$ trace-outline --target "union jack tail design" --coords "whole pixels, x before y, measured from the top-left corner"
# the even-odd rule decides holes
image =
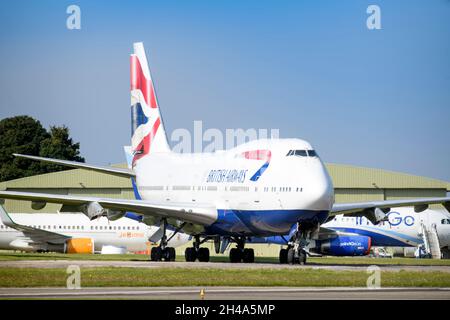
[[[134,43],[134,52],[130,58],[131,90],[131,123],[132,131],[131,148],[133,157],[132,164],[134,166],[138,160],[151,153],[164,152],[170,152],[170,150],[163,125],[154,87],[147,61],[144,48],[143,43]]]

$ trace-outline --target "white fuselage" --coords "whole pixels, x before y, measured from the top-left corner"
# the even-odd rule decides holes
[[[11,218],[15,223],[68,236],[74,238],[89,238],[93,240],[95,252],[100,252],[104,246],[112,246],[122,248],[126,248],[127,251],[142,251],[148,249],[149,237],[157,231],[158,227],[151,226],[126,218],[122,218],[115,221],[110,221],[105,217],[98,218],[91,221],[88,217],[81,213],[66,213],[64,214],[10,214]],[[45,239],[40,239],[43,243],[38,242],[30,237],[25,233],[6,226],[0,222],[0,249],[9,249],[29,251],[46,250]],[[179,233],[170,241],[170,245],[174,247],[184,244],[190,239],[186,234]],[[173,233],[168,230],[168,237]]]
[[[313,150],[310,144],[305,141],[297,139],[283,139],[281,140],[259,140],[248,142],[230,150],[207,154],[156,153],[140,159],[135,166],[137,188],[142,199],[174,203],[186,203],[208,205],[217,208],[209,216],[209,222],[218,226],[213,232],[220,233],[236,233],[252,235],[285,234],[297,220],[307,219],[311,223],[323,222],[333,205],[334,195],[331,179],[323,163],[318,156],[287,156],[290,150]],[[259,157],[245,156],[250,152],[270,152],[270,156],[265,155]],[[254,176],[260,170],[259,179]],[[228,211],[237,217],[227,215]],[[320,217],[315,216],[315,213],[321,213]]]
[[[419,213],[414,212],[414,208],[408,207],[394,208],[388,213],[388,221],[382,222],[378,225],[374,225],[364,217],[345,217],[341,215],[337,216],[329,222],[323,225],[324,227],[336,230],[371,236],[373,246],[416,246],[423,243],[421,223],[423,223],[428,229],[435,225],[438,236],[439,242],[441,248],[450,246],[450,216],[444,209],[440,210],[428,209]]]

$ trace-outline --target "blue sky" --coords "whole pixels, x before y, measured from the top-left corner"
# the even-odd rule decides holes
[[[0,13],[0,118],[28,114],[40,120],[45,126],[66,124],[75,140],[81,142],[81,152],[88,162],[102,164],[124,162],[121,146],[130,142],[129,99],[129,56],[134,41],[143,41],[147,51],[168,135],[177,128],[193,129],[193,120],[202,120],[204,128],[279,128],[281,137],[299,137],[311,142],[325,161],[392,170],[450,181],[450,150],[449,146],[450,92],[450,0],[414,1],[96,1],[85,1],[3,1]],[[68,30],[66,9],[71,3],[81,7],[81,30]],[[366,9],[371,3],[381,7],[381,30],[368,30]]]

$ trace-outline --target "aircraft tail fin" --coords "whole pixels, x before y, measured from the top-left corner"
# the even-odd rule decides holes
[[[0,204],[0,219],[2,223],[6,226],[11,227],[15,226],[16,224],[11,218],[7,212],[4,208],[3,205]]]
[[[150,153],[170,152],[170,148],[166,136],[161,116],[154,86],[148,65],[144,47],[142,42],[138,42],[133,44],[134,52],[130,57],[131,107],[132,146],[133,158],[132,165],[134,166],[137,161]]]

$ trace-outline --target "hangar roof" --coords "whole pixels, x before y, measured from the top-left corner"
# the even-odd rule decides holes
[[[434,179],[378,169],[372,168],[357,167],[348,165],[336,164],[326,164],[332,178],[335,188],[370,188],[415,189],[443,189],[450,190],[450,183]],[[130,179],[81,169],[72,169],[69,170],[39,175],[12,180],[0,183],[0,190],[10,189],[33,188],[41,189],[58,188],[131,188]],[[116,166],[125,167],[124,163]]]

